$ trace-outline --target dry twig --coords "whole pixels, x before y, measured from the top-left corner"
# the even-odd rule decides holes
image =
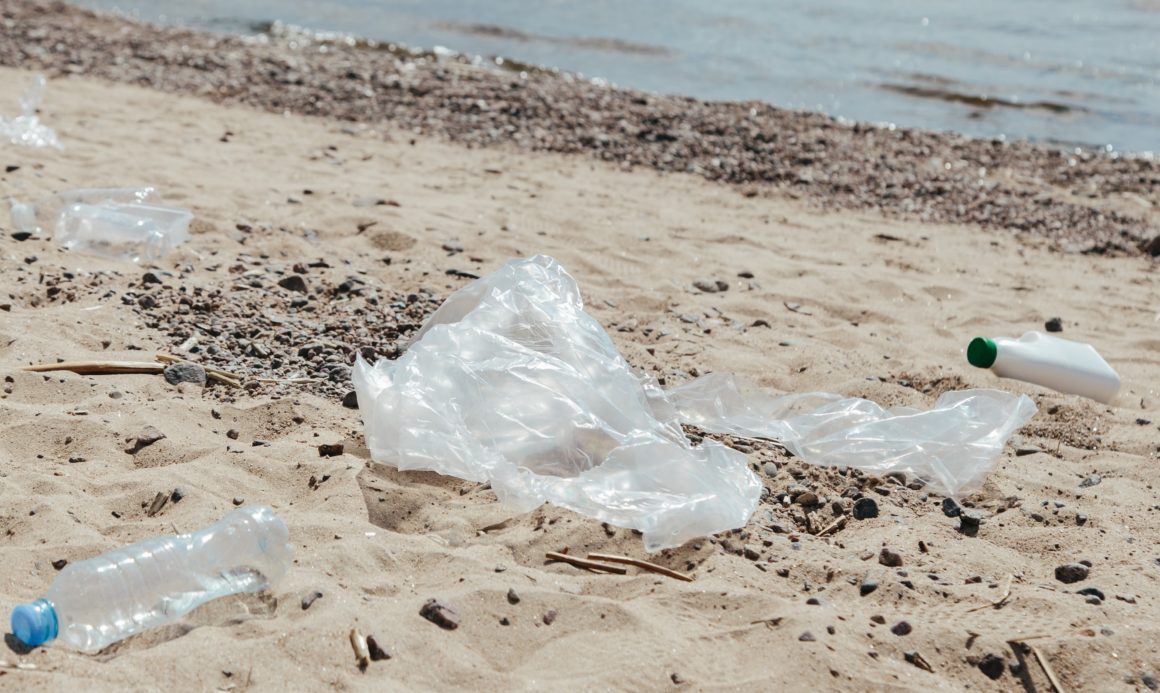
[[[848,521],[848,517],[844,516],[839,518],[834,522],[829,525],[818,532],[816,536],[821,537],[833,532],[844,528]]]
[[[1013,575],[1009,575],[1007,582],[1005,591],[1002,597],[997,601],[972,608],[966,612],[969,613],[989,608],[993,608],[998,609],[1005,605],[1009,600],[1011,593],[1013,579]]]
[[[656,564],[640,559],[623,556],[598,553],[589,553],[586,558],[593,560],[631,565],[647,571],[667,576],[682,581],[691,582],[695,579],[690,576]]]
[[[618,574],[623,575],[627,573],[627,569],[577,557],[571,556],[567,554],[556,552],[547,552],[546,557],[551,561],[559,561],[568,563],[574,566],[596,571]]]
[[[160,364],[147,362],[109,361],[94,360],[88,361],[65,362],[46,364],[38,364],[24,367],[23,370],[33,372],[70,371],[81,375],[104,374],[158,374],[163,372],[164,366]]]
[[[1065,693],[1065,690],[1048,661],[1045,654],[1037,647],[1026,642],[1027,640],[1044,638],[1050,636],[1039,634],[1041,635],[1022,636],[1016,639],[1007,640],[1009,645],[1021,645],[1029,649],[1038,663],[1051,684],[1052,688],[1055,693]]]

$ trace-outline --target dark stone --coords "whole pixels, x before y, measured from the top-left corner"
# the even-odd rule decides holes
[[[942,502],[942,510],[945,516],[951,518],[958,517],[962,511],[957,502],[952,498],[945,498]]]
[[[240,433],[237,429],[231,429],[226,432],[226,436],[230,439],[235,440],[239,439]]]
[[[510,604],[514,605],[520,603],[521,599],[514,589],[515,588],[509,588],[507,595],[507,600]]]
[[[1146,672],[1141,675],[1141,683],[1150,690],[1155,691],[1160,687],[1160,683],[1155,675],[1148,672]]]
[[[978,667],[982,673],[992,680],[997,680],[1002,676],[1006,667],[1006,662],[1004,658],[992,653],[987,653],[979,662]]]
[[[336,443],[332,444],[320,444],[318,447],[318,452],[320,457],[332,457],[341,456],[344,451],[344,445],[341,443]]]
[[[14,240],[22,242],[27,240],[32,237],[33,234],[31,232],[23,231],[19,231],[11,234],[11,236]]]
[[[278,282],[278,286],[288,290],[300,293],[308,293],[308,288],[307,283],[301,275],[296,274],[292,274],[281,278]]]
[[[357,409],[359,408],[357,396],[357,391],[351,390],[344,395],[342,402],[342,406],[349,409]]]
[[[510,619],[506,617],[502,617],[499,621],[500,625],[505,626],[507,626],[511,624],[511,623]]]
[[[864,497],[859,499],[854,503],[852,513],[854,518],[858,520],[862,520],[875,518],[879,516],[879,511],[877,503],[872,498]]]
[[[860,585],[860,592],[861,596],[866,596],[873,592],[878,588],[879,584],[876,578],[872,575],[868,573],[862,578]]]
[[[1091,474],[1079,483],[1079,488],[1087,488],[1095,486],[1102,482],[1102,477],[1098,474]]]
[[[719,290],[717,281],[712,279],[698,279],[693,282],[693,287],[706,293],[717,293]]]
[[[424,604],[419,613],[421,616],[444,629],[451,630],[458,628],[460,621],[459,615],[453,607],[443,603],[436,599],[432,598],[427,600]]]
[[[685,680],[678,672],[673,672],[670,676],[670,679],[674,685],[679,685],[684,684]]]
[[[904,564],[902,558],[899,553],[884,547],[879,554],[878,560],[880,564],[889,567],[900,567]]]
[[[805,631],[799,636],[798,640],[804,642],[812,642],[816,641],[816,637],[809,631]]]
[[[1105,594],[1100,589],[1093,587],[1088,587],[1078,590],[1076,593],[1080,595],[1095,597],[1101,602],[1105,600]]]
[[[153,272],[146,272],[142,277],[142,285],[157,284],[161,284],[164,282]]]
[[[170,384],[175,386],[182,383],[190,383],[205,387],[207,381],[205,369],[202,366],[194,363],[176,363],[168,366],[164,369],[164,378]]]
[[[184,490],[179,487],[178,488],[174,488],[170,495],[170,501],[173,503],[177,503],[181,501],[185,496]]]
[[[1089,574],[1089,567],[1079,564],[1073,563],[1058,566],[1055,570],[1055,576],[1058,581],[1069,584],[1081,581],[1087,578]]]
[[[891,632],[897,636],[904,636],[909,635],[912,631],[912,626],[906,621],[900,621],[891,628]]]
[[[745,558],[755,561],[759,559],[761,555],[757,549],[751,545],[746,544],[743,548],[743,554]]]
[[[59,571],[66,567],[68,563],[67,559],[56,559],[58,560],[53,560],[51,564],[55,570]]]
[[[1056,333],[1063,331],[1062,322],[1061,318],[1057,317],[1053,317],[1045,321],[1045,328],[1047,332]]]
[[[545,625],[550,626],[554,623],[558,615],[557,611],[553,609],[554,610],[549,610],[543,615],[542,620]]]
[[[154,426],[148,424],[136,438],[134,444],[125,450],[129,454],[135,454],[144,448],[166,438],[166,435]]]

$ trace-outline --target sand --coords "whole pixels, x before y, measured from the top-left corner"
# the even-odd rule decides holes
[[[55,644],[25,652],[9,649],[0,682],[10,690],[932,690],[1051,690],[1036,660],[1006,641],[1031,637],[1067,690],[1143,690],[1160,667],[1154,618],[1160,579],[1156,490],[1160,299],[1152,260],[1059,253],[1032,239],[966,226],[890,220],[871,212],[826,212],[779,194],[756,194],[689,175],[626,170],[586,158],[503,148],[470,149],[391,128],[266,113],[81,77],[51,80],[41,116],[61,136],[63,151],[1,148],[0,197],[30,198],[65,188],[150,183],[197,215],[192,242],[152,270],[164,284],[142,288],[144,268],[60,249],[47,239],[15,240],[5,218],[0,224],[0,333],[0,483],[5,497],[0,572],[4,608],[45,594],[60,560],[75,562],[139,539],[209,525],[240,502],[270,504],[289,525],[297,558],[288,576],[265,595],[217,601],[180,622],[87,657]],[[893,483],[810,469],[769,445],[745,446],[771,492],[743,532],[699,541],[650,558],[696,578],[688,584],[631,569],[627,576],[596,575],[543,560],[547,550],[645,555],[639,537],[551,506],[517,515],[479,485],[422,473],[398,473],[368,461],[358,416],[327,386],[268,385],[249,390],[173,388],[159,376],[21,372],[27,364],[94,358],[143,360],[178,349],[172,330],[123,296],[232,287],[231,265],[253,273],[249,296],[271,314],[291,315],[277,279],[295,263],[327,262],[303,276],[321,288],[355,275],[383,296],[429,295],[434,303],[468,281],[446,270],[485,274],[508,259],[538,253],[554,255],[578,278],[588,304],[632,364],[675,384],[699,373],[730,370],[773,392],[823,390],[924,407],[948,387],[995,387],[1033,395],[1040,413],[1007,449],[982,490],[962,501],[988,517],[973,537],[940,511],[941,496]],[[1112,407],[997,378],[966,365],[962,350],[973,335],[1018,335],[1058,315],[1065,337],[1094,343],[1125,379],[1121,399]],[[850,509],[849,487],[876,500],[881,514],[817,538],[797,524],[808,510],[814,531]],[[393,656],[359,671],[347,637],[352,627],[373,635]],[[317,301],[374,333],[373,305],[320,293]],[[455,606],[462,625],[446,631],[418,616],[429,597]],[[0,106],[7,114],[31,72],[1,69]],[[814,488],[824,504],[786,507],[777,498],[795,483]],[[1090,561],[1090,577],[1071,586],[1055,580],[1056,565]],[[149,424],[167,437],[131,455],[124,449]],[[177,487],[184,496],[150,517],[144,505]],[[993,681],[977,665],[989,653],[1008,664]],[[700,278],[722,279],[730,289],[710,294],[692,288]],[[318,444],[344,442],[343,456],[320,458]],[[898,569],[878,563],[884,545],[902,556]],[[1075,591],[1088,586],[1106,595],[1095,604]],[[864,597],[859,585],[869,573],[880,585]],[[257,369],[262,357],[238,358],[238,367]],[[301,599],[316,590],[324,595],[304,610]],[[398,204],[355,206],[369,196]],[[913,627],[907,636],[891,632],[900,620]]]

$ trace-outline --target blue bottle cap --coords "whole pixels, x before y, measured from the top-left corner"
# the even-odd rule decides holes
[[[36,647],[56,638],[58,634],[58,619],[53,604],[46,599],[40,599],[32,603],[19,605],[14,608],[11,617],[11,629],[16,638],[29,647]]]

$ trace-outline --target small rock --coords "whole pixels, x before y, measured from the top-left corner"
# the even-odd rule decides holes
[[[912,626],[906,621],[900,621],[891,628],[891,632],[897,636],[904,636],[909,635],[912,631]]]
[[[234,497],[232,500],[232,504],[235,506],[240,506],[245,502],[243,498],[239,497]]]
[[[1095,486],[1102,482],[1102,477],[1098,474],[1091,474],[1079,483],[1079,488],[1087,488]]]
[[[137,436],[133,445],[126,449],[127,454],[135,454],[144,448],[166,438],[165,434],[155,427],[147,424]]]
[[[317,449],[320,457],[332,457],[341,456],[344,452],[344,445],[341,443],[333,443],[331,444],[320,444]]]
[[[301,601],[301,606],[302,610],[306,610],[310,608],[316,600],[322,597],[323,593],[320,591],[315,590],[303,597]]]
[[[880,625],[885,625],[885,616],[875,614],[870,617],[871,622]]]
[[[858,520],[864,520],[878,517],[879,511],[877,502],[867,496],[856,501],[854,504],[852,513],[854,518]]]
[[[435,599],[431,598],[425,602],[419,613],[423,617],[442,628],[449,630],[454,630],[459,626],[460,620],[459,616],[454,608]]]
[[[952,498],[945,498],[942,502],[942,511],[946,517],[953,518],[958,517],[962,511],[957,502]]]
[[[342,406],[349,409],[358,409],[357,391],[351,390],[344,395],[342,402]]]
[[[982,523],[985,517],[982,513],[975,511],[963,510],[959,516],[960,524],[960,529],[969,533],[977,530]]]
[[[51,564],[55,570],[59,571],[68,565],[68,559],[58,559],[52,561]]]
[[[1105,594],[1100,589],[1093,587],[1087,587],[1077,591],[1077,594],[1095,598],[1101,602],[1105,600]]]
[[[237,429],[231,429],[226,432],[226,436],[230,439],[235,440],[239,439],[240,433]]]
[[[1043,452],[1040,448],[1033,446],[1022,446],[1015,449],[1016,456],[1026,456]]]
[[[511,624],[511,623],[510,619],[506,617],[502,617],[499,621],[500,625],[505,626],[507,626]]]
[[[737,274],[738,278],[751,279],[755,278],[753,271],[742,271]]]
[[[1058,581],[1069,584],[1081,581],[1087,578],[1089,574],[1089,568],[1081,564],[1073,563],[1058,566],[1055,570],[1055,576]]]
[[[390,653],[378,644],[374,635],[368,635],[366,638],[367,651],[372,661],[380,661],[390,659],[391,657]]]
[[[862,579],[860,585],[860,592],[861,596],[866,596],[873,592],[878,588],[879,584],[876,578],[872,575],[868,573]]]
[[[1053,317],[1045,321],[1045,328],[1047,332],[1055,333],[1062,332],[1063,328],[1061,318],[1057,317]]]
[[[545,625],[550,626],[553,624],[557,617],[557,611],[553,609],[554,610],[549,610],[543,615],[542,620]]]
[[[811,597],[806,600],[806,604],[809,605],[819,606],[822,605],[821,599],[817,597]]]
[[[888,548],[884,547],[880,552],[878,558],[879,563],[888,567],[900,567],[904,564],[902,558],[899,553]]]
[[[778,466],[772,462],[768,462],[763,465],[762,469],[765,475],[771,477],[775,477],[779,471]]]
[[[670,676],[670,679],[674,685],[679,685],[684,684],[685,680],[678,672],[673,672]]]
[[[304,277],[298,274],[291,274],[284,277],[278,281],[278,285],[285,289],[299,293],[308,293],[308,287]]]
[[[507,600],[510,604],[514,605],[520,603],[521,599],[514,589],[515,588],[509,588],[507,595]]]
[[[185,496],[184,490],[179,487],[174,488],[170,495],[170,501],[173,503],[177,503],[181,501]]]
[[[1002,676],[1006,667],[1006,662],[1004,658],[992,653],[987,653],[979,662],[978,667],[982,673],[992,680],[997,680]]]
[[[1136,604],[1136,596],[1132,594],[1117,594],[1115,598],[1118,600],[1123,601],[1130,604]]]
[[[794,498],[794,502],[803,506],[811,506],[815,505],[819,502],[818,497],[814,492],[807,491],[798,495]]]
[[[816,641],[816,637],[809,631],[805,631],[799,636],[798,640],[804,642],[812,642]]]
[[[175,363],[166,367],[163,372],[165,380],[171,385],[175,386],[184,383],[190,383],[202,386],[206,386],[206,372],[202,366],[194,363]]]
[[[717,281],[712,279],[703,279],[694,280],[693,287],[706,293],[717,293],[719,290]]]
[[[454,240],[443,243],[442,247],[443,250],[451,254],[455,254],[464,252],[464,246],[459,241]]]
[[[745,558],[755,561],[759,559],[761,555],[759,551],[752,545],[746,544],[743,548],[743,554]]]
[[[1146,686],[1149,690],[1156,691],[1160,686],[1160,682],[1154,674],[1146,672],[1141,675],[1141,683]]]

